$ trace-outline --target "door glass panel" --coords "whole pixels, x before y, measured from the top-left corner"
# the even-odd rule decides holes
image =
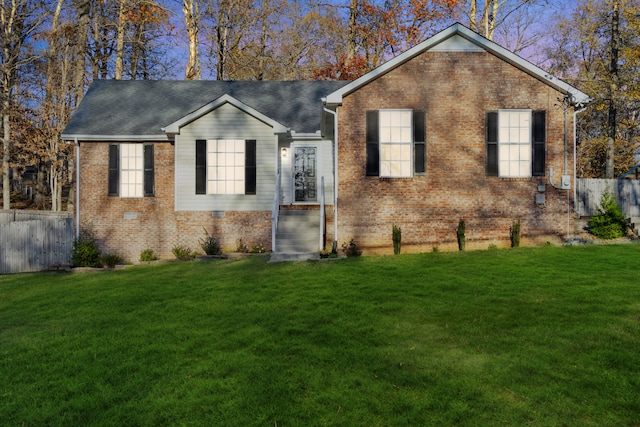
[[[294,153],[294,176],[295,202],[317,201],[316,180],[316,147],[296,147]]]

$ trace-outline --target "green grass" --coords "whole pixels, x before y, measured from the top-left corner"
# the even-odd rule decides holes
[[[0,425],[187,425],[262,426],[358,425],[367,426],[439,425],[640,426],[640,244],[618,246],[554,247],[359,258],[327,262],[267,264],[264,255],[235,261],[185,262],[82,274],[55,273],[0,276]]]

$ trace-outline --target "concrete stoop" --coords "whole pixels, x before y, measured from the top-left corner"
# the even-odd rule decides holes
[[[287,255],[291,256],[300,255],[306,258],[310,254],[318,254],[319,249],[320,214],[319,210],[286,210],[280,212],[278,225],[276,233],[276,241],[275,254]]]
[[[320,259],[319,252],[314,252],[312,253],[272,253],[268,262],[271,263],[283,262],[294,261],[314,261]]]

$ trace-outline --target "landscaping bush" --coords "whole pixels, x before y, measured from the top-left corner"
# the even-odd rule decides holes
[[[145,262],[157,260],[158,258],[155,254],[153,250],[154,249],[145,249],[141,252],[139,261]]]
[[[100,267],[100,262],[101,252],[96,241],[92,227],[86,226],[81,229],[78,238],[73,241],[72,258],[72,264],[77,267]]]
[[[252,253],[265,253],[266,251],[266,249],[263,244],[259,242],[258,244],[253,245],[250,251]]]
[[[173,255],[178,259],[183,260],[191,259],[193,257],[191,248],[187,246],[183,245],[177,245],[173,246],[172,251]]]
[[[628,226],[625,217],[612,194],[608,189],[603,194],[600,201],[600,205],[596,214],[590,218],[588,224],[590,233],[597,237],[604,239],[613,239],[625,236]]]
[[[512,225],[510,229],[510,233],[511,247],[519,247],[520,243],[520,220],[516,220]]]
[[[466,242],[465,239],[465,234],[466,228],[465,223],[463,219],[460,219],[459,222],[457,229],[457,238],[459,250],[462,251],[464,250]]]
[[[117,264],[121,264],[123,262],[123,258],[120,256],[116,254],[106,254],[101,257],[101,263],[105,266],[109,268],[114,268]]]
[[[394,254],[400,254],[401,250],[401,235],[402,237],[401,227],[397,226],[394,223],[392,226],[392,238],[394,249]]]
[[[236,252],[241,253],[245,253],[250,252],[246,243],[244,243],[242,239],[240,239],[237,241]]]
[[[342,246],[343,251],[347,257],[354,257],[359,256],[362,254],[362,250],[360,250],[358,246],[352,238],[349,243],[344,243]]]
[[[222,253],[221,248],[218,239],[210,235],[204,227],[203,228],[205,234],[205,238],[199,240],[200,245],[206,255],[218,255]]]

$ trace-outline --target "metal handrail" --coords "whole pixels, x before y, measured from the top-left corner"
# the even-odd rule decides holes
[[[279,205],[281,193],[280,178],[280,171],[276,175],[275,189],[274,193],[274,199],[272,209],[272,252],[276,252],[276,240],[277,230],[279,218]]]
[[[323,240],[325,229],[325,195],[324,180],[324,176],[321,177],[320,194],[320,225],[319,230],[320,228],[319,239],[319,250],[324,250]]]

